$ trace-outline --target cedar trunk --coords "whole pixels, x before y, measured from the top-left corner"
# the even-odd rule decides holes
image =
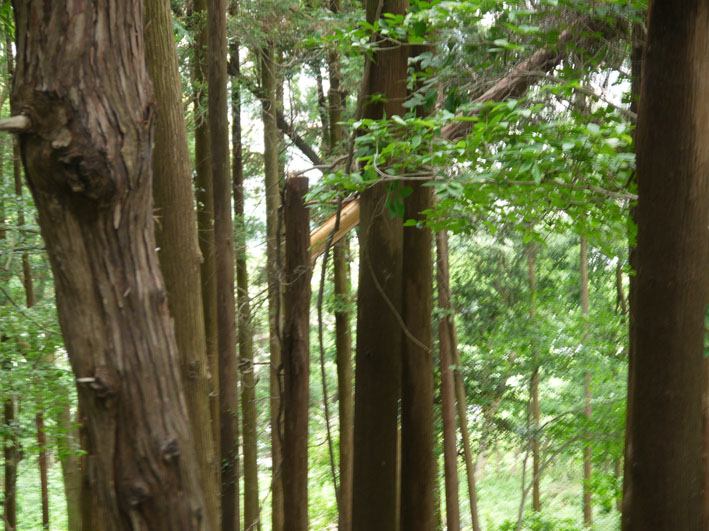
[[[438,304],[441,312],[438,323],[440,369],[441,379],[441,409],[443,432],[444,475],[446,503],[446,519],[447,531],[460,531],[460,523],[457,438],[456,406],[454,373],[452,355],[451,334],[450,329],[452,317],[449,312],[450,304],[450,296],[448,284],[448,269],[447,260],[442,254],[440,241],[445,235],[440,232],[436,234],[437,252],[437,276]]]
[[[215,453],[209,401],[210,390],[201,293],[200,272],[201,253],[198,244],[191,178],[192,172],[182,98],[182,90],[173,31],[170,3],[166,0],[146,0],[144,11],[147,67],[154,91],[157,112],[152,163],[154,207],[158,221],[155,226],[158,255],[168,297],[168,305],[174,324],[178,351],[180,355],[180,368],[192,433],[199,463],[202,490],[205,498],[207,520],[211,528],[216,529],[219,523],[218,476],[218,461]]]
[[[272,486],[272,531],[284,531],[283,501],[283,479],[281,474],[282,458],[283,417],[281,405],[282,384],[281,379],[282,369],[281,364],[280,313],[281,292],[279,264],[279,222],[280,194],[278,148],[279,139],[276,118],[276,79],[273,43],[269,43],[260,53],[260,64],[263,95],[262,104],[262,111],[264,127],[264,170],[265,178],[267,241],[266,245],[267,261],[270,362],[270,410],[271,432]]]
[[[35,423],[37,431],[38,455],[38,459],[40,474],[41,505],[42,511],[42,528],[48,530],[50,522],[49,509],[48,476],[46,448],[47,443],[46,439],[46,435],[44,427],[44,416],[42,410],[35,415]]]
[[[362,193],[360,204],[360,254],[355,389],[353,504],[352,529],[356,531],[395,531],[398,522],[397,425],[401,375],[402,330],[398,318],[401,312],[402,275],[402,221],[389,216],[386,206],[388,193],[383,182],[379,183]],[[366,106],[363,116],[375,119],[406,114],[402,104],[406,99],[407,60],[408,50],[385,41],[374,55],[366,89],[367,94],[385,94],[386,102],[379,101]],[[404,14],[407,7],[406,0],[383,0],[381,13]],[[374,23],[380,2],[376,0],[367,0],[367,22]]]
[[[222,531],[239,530],[238,409],[238,380],[236,350],[236,333],[234,261],[234,246],[231,207],[231,180],[229,172],[229,142],[227,100],[227,83],[226,6],[224,0],[207,0],[208,52],[208,111],[210,135],[210,146],[214,207],[215,257],[217,292],[218,370],[220,396],[220,432]]]
[[[629,465],[632,494],[624,516],[623,530],[702,530],[702,490],[704,483],[704,467],[702,441],[702,392],[707,276],[709,179],[706,170],[709,165],[709,73],[706,58],[708,46],[709,4],[696,0],[679,3],[662,0],[653,0],[650,12],[637,129],[637,167],[639,184],[636,292],[631,299],[631,330],[634,346],[635,368],[631,375]]]
[[[241,392],[244,474],[244,529],[249,530],[260,529],[258,477],[258,417],[256,403],[253,343],[247,262],[247,255],[244,210],[244,179],[241,134],[241,88],[239,82],[239,43],[234,43],[231,54],[231,60],[236,70],[232,85],[232,142],[233,164],[232,170],[234,201],[237,290],[238,318],[239,367],[241,375]]]
[[[289,531],[308,531],[308,429],[309,381],[309,318],[311,265],[309,250],[309,212],[303,200],[308,190],[308,179],[304,177],[293,177],[286,180],[285,203],[286,246],[285,277],[285,318],[283,335],[284,395],[285,413],[283,465],[284,501],[285,520]]]
[[[204,88],[208,69],[206,53],[207,40],[206,23],[206,0],[195,0],[194,8],[201,25],[195,39],[195,54],[192,74],[196,93],[194,104],[197,122],[194,134],[195,168],[195,191],[197,211],[198,240],[203,261],[200,270],[202,300],[205,328],[205,339],[210,381],[210,411],[212,423],[212,433],[215,449],[215,455],[220,455],[219,386],[217,315],[217,292],[214,231],[214,196],[211,163],[209,126],[206,108],[207,104],[207,94]],[[217,469],[217,482],[220,483],[221,470]]]
[[[402,341],[401,428],[402,432],[401,461],[401,528],[412,531],[428,531],[434,528],[434,498],[435,482],[433,448],[433,379],[432,346],[432,244],[431,230],[425,225],[425,210],[431,207],[431,188],[418,181],[412,181],[407,184],[413,190],[405,200],[405,219],[416,219],[421,225],[405,227],[403,233],[402,300],[402,315],[406,329]]]
[[[94,458],[99,519],[107,529],[197,529],[203,526],[204,504],[179,372],[177,350],[155,248],[153,230],[150,163],[152,114],[144,59],[142,2],[78,1],[69,4],[37,0],[15,4],[18,63],[12,98],[15,107],[28,115],[32,128],[19,136],[26,175],[39,213],[39,222],[53,270],[59,318],[68,354],[79,385],[79,401],[87,418],[88,454]]]

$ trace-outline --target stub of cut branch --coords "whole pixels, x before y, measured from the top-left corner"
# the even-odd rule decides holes
[[[26,131],[30,128],[31,124],[29,117],[22,115],[17,115],[4,119],[0,119],[0,131],[2,132],[17,133]]]
[[[311,262],[314,262],[325,250],[328,236],[334,230],[337,215],[335,214],[310,234],[310,252]],[[333,236],[332,241],[332,245],[338,241],[359,223],[359,200],[357,199],[348,203],[343,206],[340,215],[340,222],[338,230]]]

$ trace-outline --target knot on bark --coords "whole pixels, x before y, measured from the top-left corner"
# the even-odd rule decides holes
[[[126,490],[126,496],[128,504],[132,507],[135,508],[145,503],[150,496],[150,490],[147,484],[140,480],[135,480],[129,484]]]
[[[169,463],[176,461],[179,457],[180,453],[179,442],[174,438],[163,442],[160,449],[161,454],[164,462]]]

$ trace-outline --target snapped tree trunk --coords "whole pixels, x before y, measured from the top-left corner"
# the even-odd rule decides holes
[[[157,111],[152,162],[154,207],[157,219],[155,229],[158,255],[167,293],[168,307],[174,323],[182,379],[191,427],[199,464],[202,489],[206,506],[206,518],[211,528],[216,529],[219,523],[218,460],[215,453],[209,400],[210,390],[201,291],[200,270],[201,254],[198,242],[191,177],[192,172],[182,98],[182,91],[173,28],[170,3],[166,0],[147,0],[144,9],[147,69],[152,82]]]
[[[665,0],[654,0],[650,10],[637,129],[638,221],[636,290],[631,299],[631,340],[634,344],[634,369],[631,373],[629,452],[627,456],[632,495],[625,509],[623,530],[655,529],[659,531],[704,529],[702,522],[702,489],[705,484],[702,439],[702,392],[707,279],[709,177],[706,170],[709,164],[709,65],[706,60],[708,43],[709,3],[694,0],[678,4]]]
[[[291,177],[286,181],[285,200],[286,251],[285,274],[285,313],[283,337],[284,393],[284,429],[283,466],[285,519],[289,531],[308,531],[308,417],[309,395],[309,317],[311,264],[309,250],[309,212],[305,204],[304,198],[308,190],[308,179],[304,177]]]
[[[352,529],[356,531],[395,531],[398,520],[397,489],[397,421],[400,397],[402,333],[400,323],[402,283],[402,221],[391,217],[386,209],[387,193],[384,183],[379,183],[363,192],[360,202],[360,254],[357,339],[355,373],[355,398],[353,505]],[[384,116],[403,115],[405,110],[402,105],[407,95],[407,49],[385,41],[374,55],[366,89],[367,94],[384,94],[386,101],[368,104],[363,114],[367,118],[379,119]],[[404,14],[407,6],[406,0],[383,0],[381,13]],[[373,24],[378,13],[379,0],[367,0],[367,21]]]
[[[142,2],[80,1],[68,4],[37,0],[15,4],[18,62],[13,94],[14,107],[28,116],[31,126],[19,136],[26,176],[39,214],[39,221],[54,275],[59,319],[72,367],[77,379],[80,403],[87,419],[88,453],[94,458],[99,517],[106,529],[197,529],[203,526],[204,504],[179,371],[177,349],[156,254],[152,216],[151,171],[152,116],[143,44]]]

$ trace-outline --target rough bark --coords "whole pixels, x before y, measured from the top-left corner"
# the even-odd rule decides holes
[[[143,44],[142,3],[109,1],[60,3],[38,0],[14,4],[19,62],[12,96],[15,107],[28,116],[32,128],[19,136],[26,176],[39,213],[39,222],[53,270],[59,319],[69,357],[79,385],[79,400],[86,415],[89,456],[94,458],[99,517],[106,529],[203,529],[204,502],[198,479],[198,467],[185,410],[186,406],[177,365],[178,356],[157,257],[153,232],[150,165],[152,116]]]
[[[452,317],[449,312],[450,306],[450,300],[447,257],[442,256],[440,239],[445,237],[443,233],[437,233],[436,237],[437,249],[437,276],[438,304],[441,311],[438,324],[440,371],[441,375],[441,409],[443,432],[444,473],[446,504],[446,523],[448,531],[460,531],[460,524],[457,437],[456,406],[454,372],[451,349],[451,334],[450,329]]]
[[[434,528],[434,498],[435,482],[433,448],[433,423],[432,302],[433,279],[431,230],[425,225],[423,212],[430,207],[432,202],[431,187],[424,186],[421,181],[407,183],[413,191],[405,200],[405,219],[416,219],[422,225],[405,227],[403,232],[402,305],[402,316],[406,330],[402,339],[401,427],[402,431],[401,529],[427,531]]]
[[[170,3],[166,0],[146,0],[144,9],[146,57],[148,71],[152,84],[156,106],[152,168],[154,207],[156,218],[155,230],[159,261],[167,292],[168,307],[173,320],[180,361],[180,368],[193,438],[198,459],[207,520],[211,528],[217,529],[219,521],[218,464],[213,441],[209,400],[210,390],[201,291],[200,270],[201,254],[198,242],[191,177],[192,172],[182,98],[182,90],[174,38]]]
[[[214,207],[215,255],[217,294],[218,370],[220,396],[220,431],[222,531],[239,530],[238,409],[238,373],[236,353],[236,333],[234,261],[234,246],[231,210],[231,177],[229,171],[229,142],[227,100],[227,81],[226,6],[224,0],[207,0],[208,68],[208,109],[210,136],[210,146]]]
[[[238,324],[239,364],[241,376],[241,391],[244,485],[244,529],[249,530],[260,529],[258,477],[258,417],[256,405],[253,341],[251,318],[244,210],[244,179],[241,134],[241,89],[239,83],[239,43],[234,43],[231,54],[231,62],[236,65],[236,75],[232,82],[232,145],[233,161],[232,170],[234,201],[236,261]]]
[[[471,519],[474,531],[480,531],[477,504],[477,494],[475,480],[475,466],[473,461],[467,419],[466,395],[463,380],[459,368],[461,363],[457,345],[457,335],[454,317],[452,313],[453,309],[450,298],[450,285],[448,236],[446,231],[437,232],[436,241],[439,267],[441,271],[440,278],[441,285],[439,289],[439,306],[448,311],[448,316],[452,361],[452,365],[456,367],[454,373],[457,408],[462,439],[471,514]],[[440,299],[440,293],[445,294],[446,298]]]
[[[285,202],[286,249],[285,272],[285,314],[283,335],[284,397],[285,408],[283,466],[285,519],[289,531],[308,531],[308,423],[309,389],[309,319],[311,263],[309,253],[309,212],[303,199],[308,190],[308,179],[304,177],[291,177],[286,181]]]
[[[352,527],[355,531],[376,529],[387,531],[396,529],[399,512],[397,504],[397,422],[401,375],[401,342],[402,330],[399,322],[401,306],[402,224],[400,219],[392,219],[386,209],[387,192],[382,182],[364,191],[361,198],[360,253],[355,389],[354,462],[353,491],[353,518]],[[407,49],[384,42],[374,56],[366,89],[366,94],[384,94],[387,102],[372,103],[365,108],[364,117],[375,119],[405,114],[402,105],[406,97]],[[407,6],[406,0],[384,0],[381,13],[403,14]],[[367,0],[367,21],[373,24],[379,5],[379,0]]]
[[[702,391],[707,279],[707,204],[709,200],[709,181],[706,171],[709,161],[709,73],[706,58],[708,48],[709,3],[697,1],[676,3],[665,0],[653,0],[650,12],[637,129],[637,167],[639,188],[636,292],[630,302],[635,363],[630,401],[631,409],[629,478],[632,494],[623,523],[623,530],[702,530],[702,489],[705,482],[702,440]]]
[[[590,433],[587,431],[584,438],[583,455],[583,517],[585,526],[591,526],[592,522],[592,487],[591,483],[592,475],[592,452],[590,440]],[[588,286],[588,240],[582,236],[580,246],[580,285],[582,316],[585,321],[584,326],[585,330],[583,342],[586,345],[588,338],[589,295]],[[592,411],[591,410],[591,373],[586,371],[584,379],[584,413],[587,423],[590,423]]]
[[[261,82],[263,92],[262,109],[264,128],[264,167],[267,217],[266,221],[267,229],[267,268],[270,358],[270,398],[272,478],[272,526],[274,531],[283,531],[285,523],[283,513],[283,483],[281,474],[282,454],[282,428],[283,418],[281,406],[281,368],[280,313],[281,289],[279,265],[279,230],[280,186],[278,152],[278,130],[276,124],[276,77],[273,45],[269,44],[260,54]]]
[[[212,423],[212,435],[215,445],[215,455],[220,455],[219,384],[217,321],[217,292],[214,231],[214,196],[211,165],[209,125],[204,109],[207,105],[206,92],[203,88],[206,84],[207,61],[206,54],[207,36],[205,19],[206,15],[206,0],[195,0],[194,7],[197,17],[202,23],[196,36],[194,63],[192,74],[196,92],[194,107],[198,117],[194,135],[196,190],[197,220],[199,245],[203,261],[200,270],[202,302],[205,326],[205,342],[209,369],[210,391],[210,408]],[[220,482],[221,470],[217,469],[217,481]]]

